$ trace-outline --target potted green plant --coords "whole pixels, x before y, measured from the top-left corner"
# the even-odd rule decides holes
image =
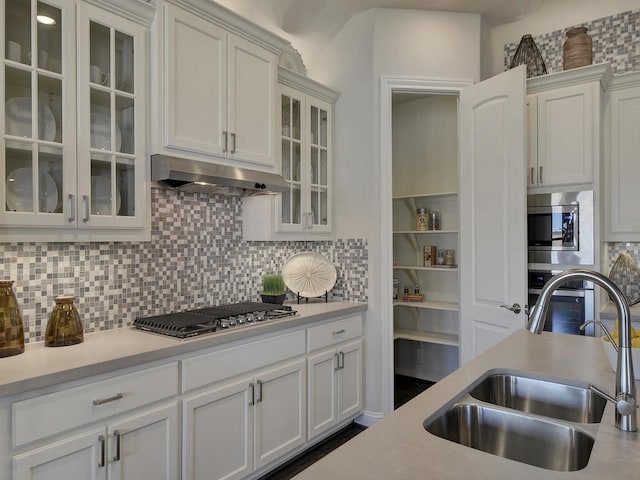
[[[269,274],[262,277],[262,292],[261,296],[263,303],[282,304],[286,298],[284,278],[279,274]]]

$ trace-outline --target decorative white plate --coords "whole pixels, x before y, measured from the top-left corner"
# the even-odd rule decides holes
[[[98,176],[91,176],[91,212],[95,215],[111,215],[111,181],[109,178]],[[121,198],[119,190],[116,188],[116,207],[115,214],[119,212],[121,205]]]
[[[27,97],[15,97],[8,100],[6,103],[5,117],[7,134],[22,137],[27,137],[31,138],[32,134],[31,128],[32,126],[31,103],[31,99]],[[39,106],[38,119],[40,132],[43,134],[42,139],[48,141],[53,141],[56,133],[56,124],[54,115],[49,107],[41,103]]]
[[[33,173],[31,168],[19,168],[9,173],[6,182],[6,202],[8,210],[12,211],[27,212],[33,212],[33,192],[32,181]],[[54,179],[48,173],[41,173],[39,181],[39,193],[41,198],[44,199],[44,212],[55,212],[58,202],[58,190]]]
[[[111,130],[110,117],[106,115],[95,113],[91,113],[91,148],[109,150],[111,150],[110,144],[111,134]],[[116,145],[115,151],[120,151],[122,141],[121,132],[118,126],[116,124]]]
[[[294,255],[287,260],[283,267],[282,273],[285,284],[292,292],[304,297],[317,297],[332,289],[336,282],[337,274],[335,266],[326,258],[319,254],[311,252],[303,252]]]

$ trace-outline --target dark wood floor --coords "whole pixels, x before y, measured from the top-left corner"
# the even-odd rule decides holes
[[[310,450],[296,457],[279,468],[260,478],[260,480],[289,480],[302,471],[329,453],[333,450],[365,430],[365,427],[352,423],[320,443]],[[434,383],[423,380],[405,376],[395,375],[394,387],[395,407],[396,409],[429,387]]]

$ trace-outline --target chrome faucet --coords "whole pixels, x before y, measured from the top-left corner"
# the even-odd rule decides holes
[[[607,277],[597,272],[584,269],[574,269],[564,271],[554,276],[544,285],[536,304],[530,312],[528,330],[537,334],[542,333],[548,310],[548,306],[554,291],[560,286],[571,280],[584,280],[591,281],[603,288],[613,299],[616,306],[619,322],[618,353],[616,375],[616,391],[615,398],[603,392],[595,386],[590,386],[591,390],[616,404],[615,419],[615,426],[624,431],[633,432],[637,430],[637,413],[636,390],[631,349],[631,320],[628,302],[618,287]]]

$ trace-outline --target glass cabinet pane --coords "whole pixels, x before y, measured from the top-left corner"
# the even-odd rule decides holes
[[[310,156],[311,178],[311,183],[314,184],[320,183],[318,181],[318,157],[319,157],[318,153],[319,149],[316,146],[312,146],[310,150]]]
[[[112,150],[112,144],[110,94],[108,92],[102,91],[92,88],[90,96],[90,124],[91,132],[90,145],[92,149],[107,150]],[[116,143],[121,140],[121,136],[117,130],[116,135]]]
[[[90,215],[114,215],[114,206],[118,210],[121,203],[120,193],[114,187],[112,181],[112,168],[111,155],[95,153],[91,155],[91,174]],[[114,192],[117,192],[116,197],[114,203]]]
[[[5,6],[5,58],[13,62],[28,64],[30,63],[29,54],[31,50],[31,0],[12,0],[4,2]]]
[[[6,101],[5,106],[5,133],[12,136],[29,138],[33,138],[32,100],[31,77],[30,72],[6,66],[5,69],[5,97]]]
[[[115,31],[115,75],[112,87],[116,89],[130,93],[134,93],[134,38],[119,31]]]
[[[291,137],[291,97],[282,94],[281,99],[281,135],[284,137]]]
[[[110,29],[95,22],[90,22],[90,62],[89,69],[90,83],[109,86],[110,82],[111,57],[110,50]]]
[[[37,7],[37,28],[38,56],[32,56],[32,65],[37,66],[37,68],[57,73],[61,73],[62,61],[62,17],[60,9],[54,7],[44,2],[38,2]]]
[[[310,144],[314,145],[318,144],[319,140],[318,119],[318,108],[311,106],[310,125]]]
[[[298,99],[293,99],[292,104],[292,138],[293,138],[299,141],[301,140],[301,121],[302,117],[301,112],[301,103]]]
[[[52,78],[45,75],[38,75],[38,139],[50,142],[61,142],[63,132],[62,125],[62,81],[57,78]]]
[[[34,189],[32,161],[32,144],[12,141],[6,143],[5,153],[6,169],[6,178],[2,181],[6,188],[6,211],[21,212],[32,212],[33,210],[35,192]]]
[[[133,98],[116,95],[116,120],[115,124],[116,132],[116,151],[129,154],[135,154],[135,138],[136,134],[135,127],[135,107]]]
[[[135,216],[136,207],[135,202],[135,166],[133,160],[125,158],[116,158],[116,215],[127,216]]]
[[[39,182],[38,196],[39,200],[39,212],[54,213],[62,213],[63,209],[63,157],[61,148],[54,148],[42,145],[39,149],[38,160]]]
[[[328,120],[327,115],[327,111],[320,109],[319,112],[319,138],[320,136],[319,144],[323,147],[327,147],[327,124]]]
[[[317,183],[324,186],[328,185],[328,151],[324,149],[320,151],[319,166],[319,178]]]

